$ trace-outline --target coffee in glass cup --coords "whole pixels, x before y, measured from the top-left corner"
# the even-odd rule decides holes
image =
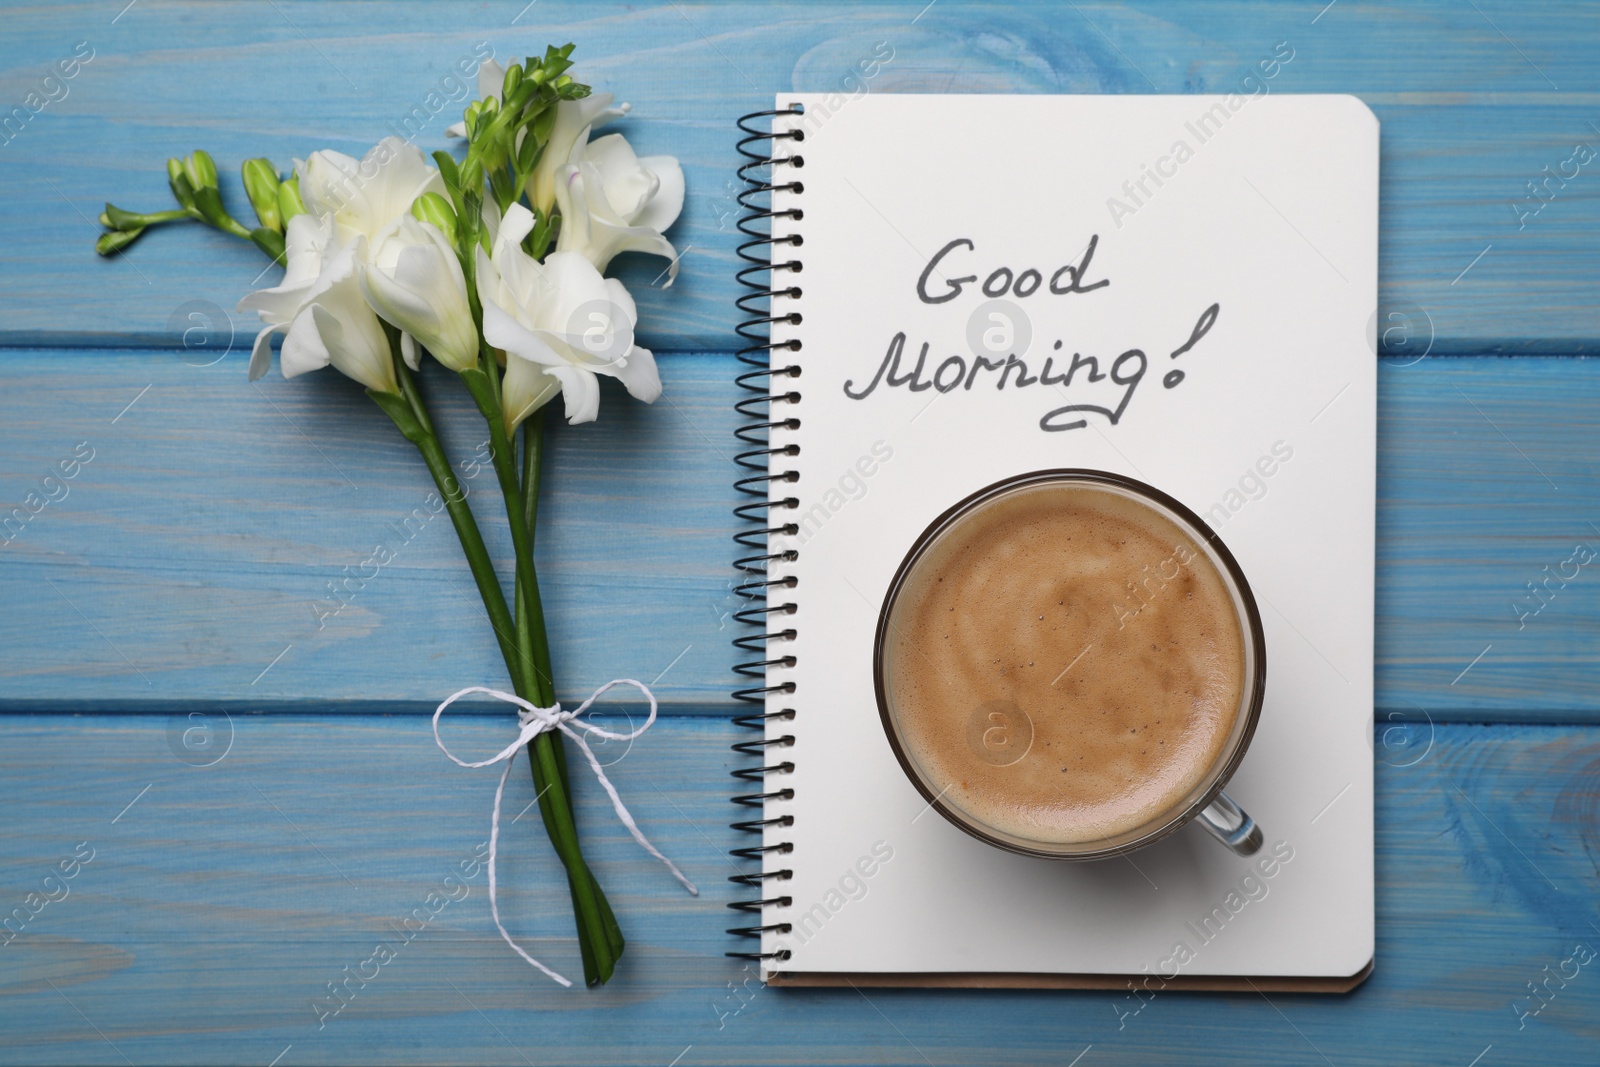
[[[965,499],[935,520],[912,547],[890,586],[879,620],[874,673],[881,717],[891,745],[908,777],[933,807],[962,830],[1004,849],[1050,858],[1095,859],[1143,847],[1196,818],[1234,850],[1249,855],[1260,847],[1262,832],[1221,790],[1244,754],[1259,715],[1265,680],[1264,641],[1255,600],[1234,558],[1204,522],[1175,500],[1139,481],[1102,471],[1053,469],[1009,478]]]

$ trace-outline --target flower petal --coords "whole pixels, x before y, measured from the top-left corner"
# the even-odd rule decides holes
[[[555,397],[562,389],[562,380],[528,359],[514,358],[507,361],[502,387],[507,429],[512,430],[530,415]]]
[[[557,353],[543,337],[523,325],[497,304],[485,301],[483,305],[483,337],[493,347],[502,349],[512,356],[547,367],[570,366],[570,362]]]
[[[321,150],[311,154],[305,161],[297,161],[296,170],[301,197],[311,215],[315,216],[332,215],[344,206],[357,179],[360,163],[348,155],[332,150]]]
[[[376,391],[394,393],[399,391],[389,353],[387,339],[369,310],[364,317],[350,312],[348,307],[340,309],[341,315],[322,303],[315,303],[309,310],[328,353],[330,363],[343,374]]]
[[[531,211],[519,201],[508,207],[500,221],[495,243],[495,251],[497,256],[502,248],[519,246],[524,238],[531,232],[535,224],[535,218]]]
[[[640,165],[653,172],[659,180],[659,186],[655,194],[633,221],[634,225],[653,229],[663,233],[672,226],[681,213],[685,198],[685,180],[679,160],[671,156],[652,156],[639,159]]]
[[[651,403],[662,394],[662,385],[652,351],[635,345],[625,358],[611,372],[613,376],[620,380],[632,396],[647,403]]]
[[[248,380],[253,382],[263,377],[271,367],[271,341],[274,334],[286,330],[283,325],[271,325],[261,330],[254,340],[248,372]]]
[[[438,171],[430,165],[419,147],[391,135],[382,140],[368,152],[361,165],[362,191],[370,207],[371,215],[364,230],[371,236],[410,210],[412,203],[425,192],[444,193],[443,181]]]
[[[660,183],[656,175],[642,166],[632,147],[621,134],[611,134],[591,142],[583,148],[582,162],[593,165],[600,178],[599,186],[610,206],[622,222],[633,224],[643,209],[657,193]]]
[[[491,97],[498,99],[504,87],[505,68],[491,57],[482,62],[478,71],[478,83],[479,99],[487,99]]]
[[[548,372],[561,380],[566,414],[569,424],[578,424],[595,421],[598,415],[600,396],[598,378],[589,371],[568,365],[550,368]]]
[[[465,280],[455,251],[436,227],[407,215],[401,216],[379,236],[370,255],[363,257],[363,239],[357,241],[357,257],[368,260],[360,275],[361,290],[372,309],[401,330],[416,337],[441,362],[457,372],[477,362],[478,338],[467,297]]]
[[[308,306],[289,326],[280,351],[280,370],[286,379],[328,366],[329,354],[319,333],[312,311]]]
[[[580,253],[602,272],[617,254],[627,251],[639,251],[669,258],[669,285],[675,279],[678,267],[676,250],[658,231],[645,227],[629,226],[598,191],[602,178],[593,163],[564,167],[564,179],[557,187],[557,199],[561,206],[562,224],[557,240],[557,251]]]
[[[559,102],[556,106],[556,117],[544,150],[529,183],[531,201],[543,211],[548,211],[555,201],[560,180],[560,169],[571,161],[587,140],[592,127],[626,114],[631,106],[625,103],[616,108],[609,107],[614,96],[610,93],[596,93],[584,99]]]
[[[605,278],[608,298],[619,308],[626,319],[630,330],[636,326],[638,317],[636,303],[627,289],[620,280],[613,278]]]
[[[321,275],[333,234],[332,218],[317,218],[307,214],[301,214],[290,220],[287,226],[285,252],[286,270],[278,285],[258,290],[246,295],[236,307],[240,310],[255,310],[268,322],[287,322],[314,293],[313,287]]]
[[[604,271],[615,256],[627,252],[639,252],[669,259],[667,286],[673,285],[679,271],[679,256],[673,244],[656,230],[644,227],[611,228],[602,223],[595,228],[600,232],[600,246],[607,252],[596,265]]]

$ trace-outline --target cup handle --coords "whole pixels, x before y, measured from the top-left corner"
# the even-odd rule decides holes
[[[1196,819],[1208,831],[1231,850],[1242,856],[1252,856],[1261,849],[1264,839],[1262,832],[1251,817],[1224,792],[1219,792],[1212,803],[1198,813]]]

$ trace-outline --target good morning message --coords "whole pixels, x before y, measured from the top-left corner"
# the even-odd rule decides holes
[[[844,381],[844,393],[853,400],[865,400],[880,388],[904,388],[914,393],[932,389],[941,394],[985,388],[999,390],[1044,387],[1071,402],[1045,410],[1039,420],[1040,430],[1058,432],[1087,427],[1089,415],[1101,417],[1110,425],[1118,425],[1152,362],[1144,347],[1088,354],[1073,349],[1064,337],[1055,339],[1043,359],[1030,355],[1031,329],[1017,329],[1006,313],[1022,312],[1023,302],[1082,298],[1112,285],[1109,277],[1090,280],[1092,261],[1099,241],[1096,233],[1076,260],[1047,271],[1036,268],[993,267],[979,284],[977,242],[961,236],[948,242],[930,259],[916,282],[916,294],[922,304],[935,305],[981,298],[998,303],[989,311],[998,328],[968,338],[969,354],[931,355],[936,342],[922,341],[913,366],[905,371],[908,331],[895,332],[871,379],[859,385],[854,379]],[[1175,348],[1156,347],[1169,362],[1189,353],[1212,330],[1221,308],[1214,302],[1200,312],[1186,338],[1178,338]],[[1163,387],[1174,389],[1187,375],[1175,367],[1162,375]]]

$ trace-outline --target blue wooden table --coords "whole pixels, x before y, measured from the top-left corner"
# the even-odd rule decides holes
[[[1600,9],[1589,5],[1327,3],[699,4],[167,2],[106,0],[0,12],[0,235],[0,515],[26,514],[0,534],[0,912],[26,916],[0,948],[0,1063],[1177,1064],[1600,1063],[1600,961],[1570,962],[1600,948],[1600,672],[1600,570],[1562,563],[1600,544],[1600,363]],[[1119,994],[770,990],[728,959],[730,671],[735,118],[783,90],[829,91],[880,41],[894,49],[872,92],[1185,93],[1228,91],[1282,41],[1294,50],[1273,91],[1357,93],[1383,120],[1377,640],[1378,949],[1375,975],[1349,996],[1164,994],[1129,1017]],[[685,253],[676,287],[654,288],[650,266],[627,275],[668,392],[649,409],[608,392],[600,424],[555,432],[541,548],[560,689],[571,698],[618,674],[653,680],[667,716],[612,767],[639,821],[706,891],[691,900],[628,840],[591,783],[580,784],[580,824],[632,942],[615,981],[599,992],[564,991],[538,978],[493,935],[481,874],[330,1018],[315,1006],[485,841],[494,774],[456,769],[435,750],[425,714],[448,691],[502,675],[451,531],[429,522],[332,615],[329,587],[354,571],[428,495],[427,475],[373,407],[336,376],[245,383],[250,322],[229,310],[261,271],[259,252],[197,226],[154,233],[109,262],[90,253],[102,200],[149,209],[167,200],[162,160],[203,146],[228,170],[249,156],[361,150],[396,125],[481,41],[505,58],[574,39],[583,77],[636,105],[627,131],[641,151],[682,157],[691,195],[673,239]],[[561,969],[577,968],[565,890],[536,819],[508,828],[501,907],[509,926]],[[461,749],[488,753],[505,742],[505,717],[467,714],[454,726]],[[471,451],[473,419],[457,402],[443,420],[458,453]],[[509,565],[508,531],[482,508],[492,550]],[[440,148],[448,111],[422,124],[417,143]],[[521,810],[533,788],[517,774],[507,803]],[[72,78],[44,78],[76,56]]]

